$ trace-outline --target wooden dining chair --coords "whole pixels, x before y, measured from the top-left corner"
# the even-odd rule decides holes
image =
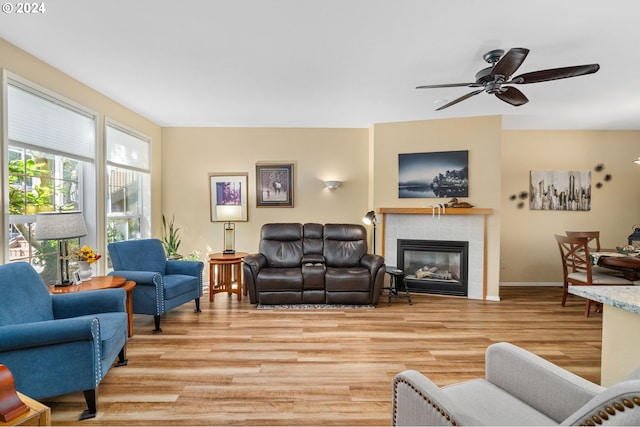
[[[565,306],[569,285],[589,286],[590,285],[633,285],[633,282],[621,277],[605,274],[593,272],[589,246],[588,245],[589,239],[586,237],[574,237],[555,235],[562,259],[563,273],[563,292],[561,305]],[[589,317],[592,300],[587,299],[585,306],[585,316]]]
[[[591,251],[595,250],[596,251],[600,251],[601,247],[600,242],[600,231],[565,231],[566,235],[570,237],[578,237],[587,238],[589,247]]]
[[[596,251],[596,252],[601,250],[600,237],[600,231],[565,231],[566,235],[570,237],[580,237],[587,238],[589,248],[591,252]],[[621,271],[608,268],[596,265],[592,265],[592,272],[597,273],[613,275],[622,277],[623,275]]]

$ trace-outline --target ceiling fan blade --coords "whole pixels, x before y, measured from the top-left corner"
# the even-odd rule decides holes
[[[525,48],[512,48],[500,59],[492,69],[490,74],[491,76],[500,75],[505,76],[505,80],[513,74],[522,64],[529,52],[529,50]]]
[[[510,104],[514,106],[520,106],[527,103],[528,101],[527,97],[518,89],[513,87],[503,87],[505,89],[503,92],[499,92],[495,94],[501,100]]]
[[[600,67],[599,64],[590,64],[584,65],[542,70],[528,73],[525,73],[513,78],[509,83],[521,84],[525,84],[541,82],[567,78],[580,76],[594,73],[598,71]]]
[[[454,100],[436,109],[436,111],[439,111],[449,107],[469,98],[483,92],[484,90],[485,89],[480,89],[469,93]]]
[[[424,85],[418,86],[417,85],[416,89],[435,88],[439,88],[460,87],[474,87],[481,86],[476,83],[451,83],[449,84]]]

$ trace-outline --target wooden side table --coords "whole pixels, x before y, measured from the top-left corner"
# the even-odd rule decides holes
[[[243,258],[249,254],[245,252],[237,252],[233,254],[215,253],[209,254],[209,300],[213,301],[215,293],[226,292],[230,294],[235,293],[239,302],[241,302],[243,290],[242,265]],[[237,286],[234,290],[233,286],[234,272],[235,269],[235,279]]]
[[[128,318],[128,336],[133,337],[133,289],[136,284],[134,281],[127,281],[123,276],[93,276],[90,280],[82,282],[77,285],[71,285],[63,287],[56,287],[52,285],[48,286],[49,292],[53,294],[58,294],[74,292],[81,292],[114,288],[121,288],[125,289],[127,295],[126,300],[126,306]]]
[[[17,392],[18,397],[29,407],[29,411],[17,417],[6,423],[0,421],[0,426],[51,426],[51,409],[37,401],[19,392]]]

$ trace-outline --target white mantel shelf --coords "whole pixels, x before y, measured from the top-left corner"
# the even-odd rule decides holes
[[[378,213],[385,214],[436,214],[440,213],[442,215],[489,215],[493,214],[493,209],[489,208],[450,208],[440,209],[437,207],[417,208],[405,207],[403,208],[378,208]]]

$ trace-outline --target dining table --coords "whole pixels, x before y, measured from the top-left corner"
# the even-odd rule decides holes
[[[591,254],[597,259],[596,264],[599,266],[623,272],[623,277],[628,280],[635,281],[640,280],[640,255],[632,253],[620,253],[614,250],[609,250],[605,251],[595,252]]]

